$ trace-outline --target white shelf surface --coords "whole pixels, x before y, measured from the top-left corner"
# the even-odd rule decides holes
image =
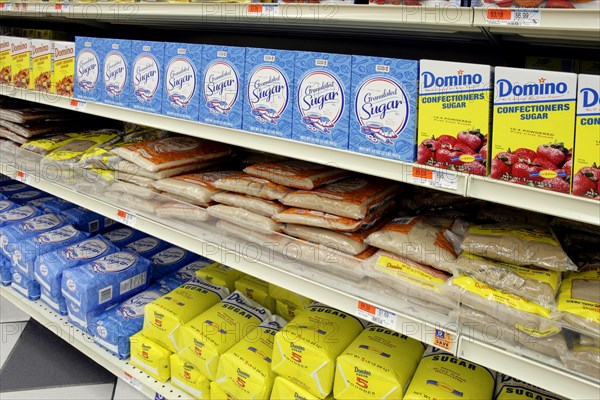
[[[234,145],[328,165],[397,181],[426,187],[515,207],[570,219],[595,225],[600,225],[600,202],[574,196],[497,181],[487,178],[444,170],[341,150],[284,139],[190,121],[97,103],[72,100],[70,98],[0,85],[0,94],[48,105],[82,112],[103,117],[141,124],[193,136],[222,142]],[[440,181],[432,187],[413,177],[414,167],[427,169],[440,176]]]
[[[132,365],[126,360],[121,360],[103,348],[94,343],[94,338],[74,326],[68,321],[66,316],[60,316],[40,301],[32,302],[8,287],[0,287],[0,295],[12,303],[55,334],[92,359],[117,377],[124,380],[143,393],[147,398],[152,399],[161,398],[157,394],[168,400],[193,399],[190,395],[175,387],[169,382],[163,384]]]

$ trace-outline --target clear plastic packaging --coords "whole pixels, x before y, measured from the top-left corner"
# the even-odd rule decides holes
[[[239,173],[226,176],[214,182],[213,185],[217,188],[222,190],[245,194],[269,200],[280,200],[293,189],[273,183],[265,179],[254,177],[243,172],[239,172]]]
[[[364,239],[371,233],[373,228],[368,230],[351,233],[339,232],[328,229],[292,224],[287,224],[283,227],[283,231],[288,235],[313,242],[325,245],[332,248],[352,255],[356,255],[361,253],[368,249],[369,245],[364,242]]]
[[[210,172],[187,174],[169,178],[157,180],[153,185],[156,189],[176,195],[186,199],[191,203],[203,206],[207,206],[211,204],[211,196],[221,191],[214,187],[213,183],[219,179],[238,173],[231,171],[219,171],[217,172]]]
[[[565,274],[564,278],[557,297],[557,304],[558,312],[554,315],[555,319],[562,321],[564,324],[576,330],[596,336],[600,336],[600,265],[591,265],[579,272],[574,272]]]
[[[219,204],[219,205],[210,206],[206,209],[209,214],[210,215],[217,218],[226,220],[246,227],[264,232],[277,232],[281,231],[282,226],[268,217],[263,216],[241,208]]]
[[[135,185],[137,184],[121,181],[115,181],[110,185],[109,190],[115,192],[121,192],[130,194],[143,199],[153,199],[160,192],[153,188],[149,188],[141,186]]]
[[[287,207],[273,200],[268,200],[257,197],[231,192],[220,192],[212,195],[212,200],[218,203],[245,209],[254,213],[268,217],[272,217],[274,215],[287,209]]]

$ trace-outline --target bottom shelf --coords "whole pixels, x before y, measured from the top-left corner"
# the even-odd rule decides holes
[[[190,395],[170,384],[170,382],[162,383],[132,365],[126,360],[122,360],[94,343],[94,338],[74,326],[68,321],[66,316],[60,316],[39,300],[34,302],[27,300],[8,287],[0,287],[0,295],[12,303],[55,334],[102,366],[118,378],[122,379],[151,399],[194,399]]]

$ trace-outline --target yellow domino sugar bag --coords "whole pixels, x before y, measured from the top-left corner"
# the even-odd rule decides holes
[[[202,279],[195,277],[189,281],[145,306],[144,324],[143,331],[145,336],[154,340],[172,352],[178,352],[177,332],[181,326],[188,322],[201,313],[219,302],[229,294],[228,288],[212,285]]]
[[[171,383],[175,386],[190,394],[197,399],[210,399],[210,383],[209,379],[202,375],[196,366],[186,361],[177,354],[173,354],[170,359],[171,365]]]
[[[269,397],[276,375],[271,369],[273,347],[275,334],[285,326],[286,321],[277,316],[271,316],[226,352],[221,355],[215,381],[222,390],[238,399],[265,399]]]
[[[559,291],[557,299],[558,312],[556,317],[568,326],[592,335],[597,336],[600,330],[600,265],[592,265],[579,272],[566,274]]]
[[[241,340],[245,336],[272,315],[269,311],[255,302],[246,298],[241,292],[236,291],[180,328],[179,333],[179,340],[180,346],[179,355],[186,360],[196,365],[202,374],[214,381],[216,376],[220,356]]]
[[[502,374],[498,374],[494,398],[494,400],[562,400],[563,398],[553,394],[553,393],[512,377]]]
[[[317,397],[322,399],[329,395],[333,388],[334,375],[337,358],[365,327],[365,322],[351,315],[319,303],[314,303],[284,327],[275,337],[275,343],[273,353],[273,371]]]
[[[215,382],[211,382],[210,385],[210,399],[213,400],[239,400],[229,395],[218,387],[218,386]]]
[[[477,364],[457,358],[436,348],[429,347],[421,361],[404,396],[404,400],[454,399],[469,400],[491,400],[493,395],[495,378],[494,373],[488,369]]]
[[[227,287],[231,293],[235,290],[235,282],[239,279],[246,275],[242,272],[234,269],[225,265],[218,263],[214,263],[196,271],[196,275],[200,277],[214,285]]]
[[[321,398],[313,395],[309,392],[303,389],[286,379],[280,376],[278,376],[275,380],[270,399],[273,400],[320,400]],[[333,399],[333,396],[327,396],[325,400]]]
[[[269,309],[270,313],[275,313],[275,301],[269,294],[269,283],[256,277],[250,275],[246,275],[235,282],[235,289],[261,305]]]
[[[142,331],[130,337],[130,363],[144,371],[149,375],[162,382],[166,382],[170,378],[171,372],[170,357],[172,353],[152,340],[144,336]]]
[[[294,318],[311,304],[312,304],[313,300],[306,297],[283,288],[269,282],[269,294],[276,302],[276,314],[281,316],[288,321],[292,320]]]
[[[396,399],[401,400],[408,385],[421,359],[426,347],[423,343],[394,331],[375,325],[371,324],[358,336],[338,358],[334,383],[334,398],[341,400],[370,399]]]

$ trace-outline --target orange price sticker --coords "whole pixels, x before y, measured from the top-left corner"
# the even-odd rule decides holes
[[[248,13],[255,13],[262,14],[263,10],[263,5],[259,3],[250,3],[252,4],[248,4]]]
[[[436,329],[433,344],[433,346],[446,350],[450,350],[452,346],[452,335],[449,333],[439,329]]]
[[[360,301],[358,303],[358,309],[373,315],[376,313],[376,307],[370,304]]]
[[[118,209],[117,212],[116,219],[117,221],[129,226],[134,227],[136,223],[136,219],[137,219],[135,214]]]
[[[415,178],[428,180],[432,180],[433,178],[433,173],[431,170],[423,168],[413,167],[412,170],[412,177]]]
[[[511,20],[512,16],[512,10],[508,9],[488,9],[487,12],[487,19],[490,20],[503,20],[507,21]]]
[[[55,10],[62,10],[63,5],[59,3],[55,3],[54,6]]]

